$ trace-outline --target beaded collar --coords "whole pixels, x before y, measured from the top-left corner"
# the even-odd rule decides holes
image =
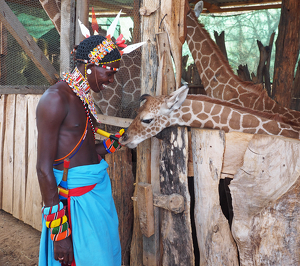
[[[75,94],[80,98],[83,104],[88,106],[88,108],[98,123],[100,123],[99,119],[98,119],[96,110],[95,109],[94,102],[91,95],[90,90],[90,86],[88,82],[83,76],[76,66],[72,73],[64,73],[63,75],[63,79],[72,89]]]

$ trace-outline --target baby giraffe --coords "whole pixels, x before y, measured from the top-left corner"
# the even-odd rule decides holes
[[[158,134],[165,128],[172,126],[186,126],[198,128],[214,129],[223,130],[227,132],[235,131],[256,134],[280,135],[286,137],[299,139],[300,128],[286,118],[278,114],[271,114],[253,110],[220,100],[215,99],[202,95],[188,95],[188,86],[183,86],[168,96],[159,96],[141,95],[141,101],[145,101],[138,111],[138,114],[121,138],[119,140],[120,143],[130,148],[135,148],[138,144],[147,139]]]

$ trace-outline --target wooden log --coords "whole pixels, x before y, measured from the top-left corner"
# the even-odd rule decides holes
[[[119,229],[121,245],[122,255],[122,265],[129,265],[130,257],[130,245],[132,236],[133,226],[133,203],[131,199],[134,189],[134,176],[132,170],[132,155],[131,150],[123,146],[118,152],[111,154],[106,154],[105,159],[109,165],[108,172],[110,177],[112,186],[112,192],[119,220]]]
[[[42,198],[39,185],[36,170],[37,152],[37,138],[36,115],[36,108],[41,95],[28,95],[28,150],[28,158],[26,187],[25,206],[25,213],[24,222],[30,225],[34,228],[41,231],[42,225],[41,213],[42,203]]]
[[[3,183],[2,206],[3,210],[7,212],[12,214],[13,208],[13,188],[14,166],[14,135],[15,113],[15,101],[16,95],[8,95],[5,110],[5,131],[4,135],[3,154]]]
[[[186,35],[186,22],[187,8],[185,0],[171,0],[167,1],[161,1],[161,19],[165,29],[169,36],[171,51],[175,66],[176,70],[176,88],[179,88],[181,85],[181,73],[182,71],[181,66],[182,48],[182,44],[184,43]]]
[[[38,46],[33,39],[28,33],[16,16],[11,10],[4,0],[0,0],[0,7],[1,5],[0,14],[0,20],[4,25],[6,29],[10,32],[27,54],[35,64],[48,81],[51,84],[55,84],[59,76],[57,72],[53,66]],[[70,50],[67,52],[70,53]]]
[[[160,246],[160,212],[159,208],[154,206],[153,210],[154,214],[154,234],[150,237],[143,236],[143,265],[156,266],[161,265]],[[156,138],[151,138],[151,184],[153,193],[160,193],[160,180],[159,175],[160,153],[161,149],[160,148],[160,140]]]
[[[247,81],[252,81],[249,70],[248,69],[247,63],[246,65],[239,65],[237,71],[238,75],[242,80]]]
[[[140,182],[137,186],[137,199],[139,215],[140,225],[141,230],[142,234],[148,237],[152,236],[154,233],[154,221],[153,200],[153,194],[151,184]]]
[[[192,140],[194,167],[195,177],[194,175],[195,195],[195,221],[198,241],[200,252],[200,265],[239,265],[238,260],[238,254],[237,249],[231,234],[228,222],[222,212],[219,201],[219,194],[218,190],[224,151],[225,135],[223,131],[211,130],[192,129]]]
[[[271,56],[273,45],[275,34],[275,32],[274,31],[271,35],[269,42],[268,48],[267,53],[268,51],[268,57],[266,61],[266,63],[263,70],[263,74],[265,83],[265,88],[267,91],[270,98],[272,94],[272,92],[270,77],[270,66]]]
[[[175,193],[174,193],[170,195],[154,194],[153,197],[153,202],[154,206],[156,206],[170,211],[175,213],[176,214],[181,213],[184,211],[185,205],[185,201],[183,196],[179,194]]]
[[[3,152],[4,138],[5,120],[5,106],[7,95],[1,95],[0,100],[0,209],[2,209],[2,205],[3,189]]]
[[[300,61],[298,61],[298,63],[295,77],[292,90],[293,94],[293,97],[291,105],[291,109],[298,110],[299,112],[300,108]]]
[[[194,265],[194,257],[192,237],[190,213],[190,196],[188,190],[187,172],[188,150],[188,135],[186,127],[177,127],[164,129],[161,133],[162,139],[163,139],[162,144],[160,168],[161,194],[168,195],[175,193],[182,195],[185,199],[185,205],[184,212],[176,214],[167,210],[161,209],[161,219],[162,223],[161,228],[161,235],[163,248],[162,255],[162,265],[179,265]]]
[[[286,0],[282,2],[280,22],[278,28],[278,37],[276,41],[276,51],[274,67],[274,75],[273,80],[272,95],[275,101],[285,107],[289,107],[291,103],[291,94],[292,86],[294,78],[294,72],[299,52],[299,48],[300,34],[299,36],[300,22],[299,18],[300,10],[300,2],[297,0]]]
[[[225,38],[225,33],[223,30],[219,35],[217,31],[214,31],[214,35],[216,43],[220,49],[222,53],[225,57],[228,62],[227,49],[226,51]]]
[[[14,174],[13,178],[14,182],[13,193],[13,216],[22,221],[24,220],[25,202],[26,185],[27,163],[27,101],[28,97],[25,95],[16,95],[16,112],[14,136],[15,136],[14,157]]]
[[[299,200],[300,190],[299,178],[300,152],[300,141],[276,136],[258,135],[254,135],[248,146],[244,158],[244,164],[235,176],[229,186],[231,193],[234,214],[232,228],[232,232],[238,246],[241,265],[299,265],[299,248],[300,240],[299,236],[300,208]]]

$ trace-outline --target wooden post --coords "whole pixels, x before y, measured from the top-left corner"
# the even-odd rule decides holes
[[[164,27],[169,36],[170,42],[171,52],[173,57],[176,70],[176,88],[179,88],[181,84],[181,76],[182,72],[181,65],[182,49],[182,45],[186,38],[186,21],[187,11],[186,0],[166,0],[161,2],[161,20]]]
[[[147,237],[151,237],[154,233],[154,221],[153,194],[151,185],[147,183],[141,182],[137,184],[137,200],[139,215],[141,230],[142,234]]]
[[[81,0],[76,2],[76,10],[75,27],[75,44],[78,44],[85,38],[82,34],[78,23],[78,19],[88,28],[89,28],[88,26],[89,20],[88,22],[89,14],[89,0]]]
[[[156,34],[157,43],[159,59],[159,68],[157,76],[157,86],[156,95],[168,95],[173,92],[175,91],[176,87],[175,77],[173,69],[172,61],[171,57],[169,41],[168,36],[166,32],[161,32]]]
[[[156,11],[159,6],[159,0],[144,0],[142,4],[144,10],[154,10],[154,12],[148,15],[147,12],[143,13],[142,19],[141,34],[141,41],[148,42],[142,46],[141,88],[141,94],[147,93],[155,96],[155,91],[157,71],[157,64],[158,66],[155,37],[155,33],[158,31],[159,21],[159,17]],[[153,240],[142,236],[139,223],[139,216],[136,202],[134,202],[134,225],[131,248],[131,260],[130,265],[135,266],[139,266],[143,265],[143,257],[145,261],[147,256],[143,256],[143,248],[145,253],[148,253],[149,248],[153,249]],[[142,182],[151,183],[151,140],[149,139],[137,146],[137,160],[136,183]],[[136,197],[137,193],[137,189],[136,187],[134,194]]]
[[[198,129],[192,129],[192,143],[193,151],[194,173],[195,197],[195,221],[200,254],[200,265],[239,265],[237,249],[230,231],[229,224],[221,210],[219,199],[219,190],[218,190],[224,151],[225,139],[225,135],[223,131],[204,130]]]
[[[134,176],[132,170],[132,155],[131,150],[126,147],[122,147],[118,152],[111,154],[107,154],[105,157],[106,162],[109,164],[108,173],[110,177],[112,186],[112,192],[118,216],[119,220],[119,229],[121,245],[122,255],[122,265],[129,265],[130,257],[130,244],[132,235],[133,225],[133,203],[131,199],[134,189]]]
[[[300,24],[299,14],[300,12],[300,2],[297,0],[286,0],[282,2],[281,15],[279,24],[278,29],[278,37],[276,41],[276,53],[274,67],[274,75],[273,80],[272,95],[275,101],[285,107],[290,107],[292,94],[292,88],[294,77],[295,66],[298,58],[299,50],[300,34],[299,36]]]
[[[162,243],[163,247],[162,254],[162,265],[167,266],[172,266],[176,265],[180,266],[195,265],[192,238],[190,212],[190,197],[188,189],[187,171],[188,155],[188,137],[187,128],[181,127],[183,128],[167,128],[161,132],[162,138],[162,145],[160,161],[160,178],[161,194],[168,195],[175,193],[182,195],[185,200],[184,211],[177,214],[168,210],[161,209],[161,219],[162,223],[161,227]]]
[[[72,67],[71,60],[72,60],[71,53],[72,50],[74,45],[74,38],[75,8],[75,0],[61,0],[61,23],[60,46],[60,75],[64,72],[68,72],[70,71]]]

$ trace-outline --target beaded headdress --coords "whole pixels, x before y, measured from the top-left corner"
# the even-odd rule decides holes
[[[92,63],[96,65],[101,65],[111,63],[120,60],[123,53],[124,54],[129,53],[136,49],[146,42],[142,42],[127,46],[124,39],[122,34],[117,38],[115,43],[111,40],[119,19],[121,12],[121,10],[118,14],[108,29],[106,37],[99,35],[99,29],[93,7],[92,10],[92,28],[94,32],[94,36],[91,36],[90,32],[84,24],[79,20],[78,20],[80,28],[82,33],[86,38],[79,45],[76,51],[76,60],[85,63]],[[124,48],[123,50],[119,50],[119,48]]]

